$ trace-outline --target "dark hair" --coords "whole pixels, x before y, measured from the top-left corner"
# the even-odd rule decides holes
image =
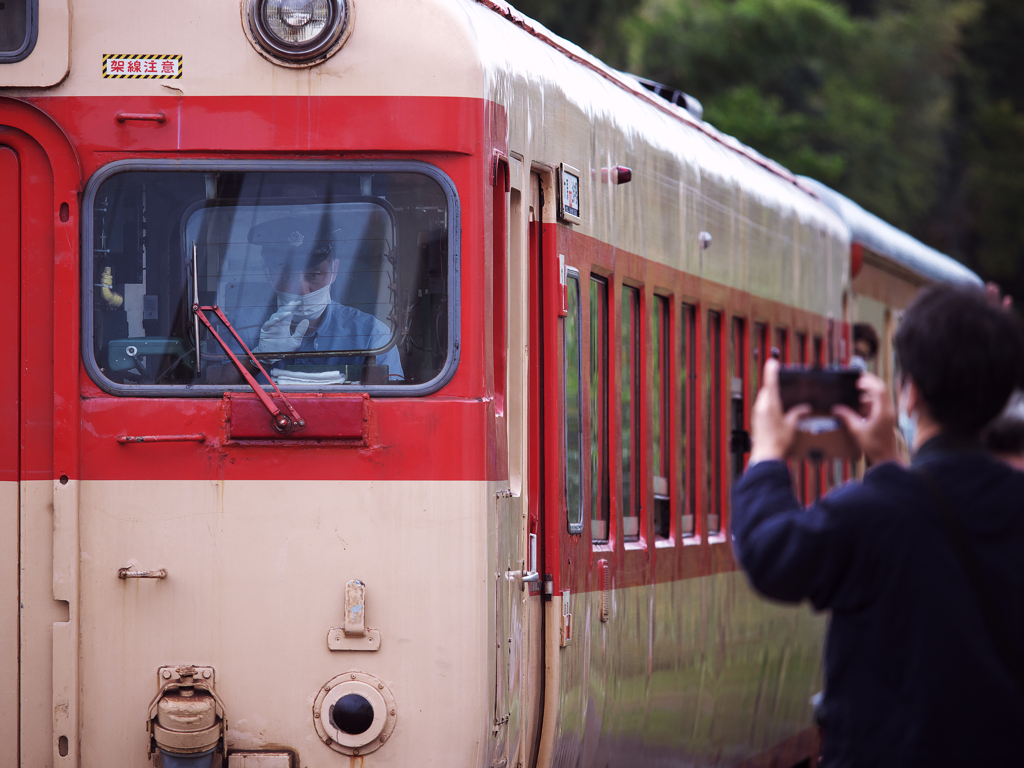
[[[986,429],[983,437],[986,448],[995,454],[1024,456],[1024,418],[1016,414],[1001,414]]]
[[[873,326],[867,323],[854,323],[852,331],[852,336],[854,344],[858,341],[865,341],[870,347],[869,357],[873,357],[877,354],[879,343],[878,336]]]
[[[895,350],[901,375],[909,375],[917,385],[932,416],[946,431],[961,435],[976,435],[1003,410],[1024,369],[1024,330],[1013,311],[990,304],[981,288],[941,284],[923,289],[906,312],[895,337]]]

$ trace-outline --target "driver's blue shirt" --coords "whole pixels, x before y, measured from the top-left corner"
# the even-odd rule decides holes
[[[332,301],[325,310],[318,327],[304,337],[297,352],[360,349],[373,349],[386,346],[392,335],[391,330],[383,323],[371,315],[350,307]],[[259,344],[261,327],[276,308],[260,311],[251,310],[234,312],[230,319],[242,339],[249,348],[253,349]],[[279,368],[306,365],[327,366],[362,365],[366,363],[366,356],[345,355],[336,357],[288,357],[274,363],[270,368]],[[396,381],[404,377],[397,346],[393,346],[384,353],[377,355],[376,364],[388,366],[389,380]]]

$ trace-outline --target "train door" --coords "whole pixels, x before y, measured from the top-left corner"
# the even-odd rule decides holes
[[[74,765],[76,737],[76,623],[77,531],[74,527],[77,465],[74,439],[61,430],[77,417],[77,340],[64,329],[75,327],[77,192],[80,180],[78,161],[60,129],[42,113],[17,100],[0,98],[0,263],[8,290],[0,307],[0,399],[6,426],[0,434],[0,676],[0,767]],[[65,266],[55,282],[55,263]]]
[[[538,174],[530,181],[536,216],[531,228],[530,275],[531,309],[530,393],[531,397],[531,529],[541,543],[540,565],[541,589],[530,602],[543,622],[542,653],[532,658],[534,663],[543,662],[544,692],[536,765],[545,767],[551,763],[558,730],[560,693],[566,670],[561,667],[565,650],[572,642],[572,604],[562,547],[566,535],[576,535],[583,531],[584,496],[581,278],[577,270],[567,264],[570,245],[564,229],[554,223],[553,204]]]
[[[546,641],[544,587],[550,574],[546,571],[548,547],[544,534],[543,515],[547,500],[545,494],[546,444],[542,438],[547,401],[544,386],[546,325],[543,321],[544,307],[542,288],[544,283],[542,243],[544,239],[544,198],[541,175],[531,171],[529,187],[529,333],[529,433],[528,466],[529,500],[528,530],[532,547],[537,547],[538,581],[529,585],[529,642],[528,695],[533,705],[525,733],[527,766],[537,765],[543,731],[550,731],[553,724],[545,726],[546,715],[553,712],[547,704],[557,701],[551,694],[544,657],[548,650]]]
[[[495,412],[500,463],[502,446],[507,445],[508,490],[497,494],[496,544],[498,553],[508,553],[495,572],[495,600],[496,612],[495,745],[490,764],[522,765],[528,750],[527,732],[539,719],[542,665],[535,670],[531,660],[542,652],[539,644],[530,641],[539,636],[540,622],[529,615],[530,585],[536,585],[536,547],[531,547],[525,510],[530,488],[525,485],[528,388],[527,384],[528,282],[527,224],[523,202],[523,164],[521,158],[510,156],[497,164],[494,188],[493,299],[491,306],[493,328]]]

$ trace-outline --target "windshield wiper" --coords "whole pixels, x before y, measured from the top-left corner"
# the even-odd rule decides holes
[[[209,330],[271,415],[273,428],[282,434],[303,429],[306,424],[253,353],[244,342],[218,306],[201,306],[196,302],[192,308],[194,314]],[[264,376],[271,385],[286,407],[288,414],[282,412],[245,366],[232,351],[215,329],[207,317],[205,312],[213,312],[231,333],[248,358]],[[197,361],[201,354],[197,345],[196,353]]]

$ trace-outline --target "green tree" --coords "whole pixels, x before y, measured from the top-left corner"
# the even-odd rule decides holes
[[[519,8],[615,66],[689,92],[704,103],[706,120],[794,170],[822,180],[901,228],[969,264],[985,278],[999,280],[1024,304],[1024,149],[1024,0],[577,0],[519,0]]]
[[[635,12],[643,0],[517,0],[513,4],[518,10],[539,21],[560,36],[570,40],[613,66],[620,67],[625,64],[627,45],[623,32],[623,22]]]
[[[842,3],[816,0],[650,0],[628,23],[631,68],[646,76],[685,90],[704,102],[706,120],[797,172],[817,178],[903,228],[919,227],[933,208],[946,161],[944,135],[949,122],[952,92],[949,76],[955,63],[959,30],[971,4],[937,0],[908,0],[897,8],[886,6],[873,17],[853,17]]]
[[[947,190],[953,215],[940,209],[937,221],[952,220],[957,226],[937,227],[951,250],[963,254],[967,262],[985,276],[998,281],[1020,301],[1024,296],[1024,178],[1024,80],[1019,76],[1024,69],[1024,4],[1014,0],[987,0],[982,12],[966,27],[963,48],[965,56],[958,73],[958,110],[952,149],[958,165]]]

